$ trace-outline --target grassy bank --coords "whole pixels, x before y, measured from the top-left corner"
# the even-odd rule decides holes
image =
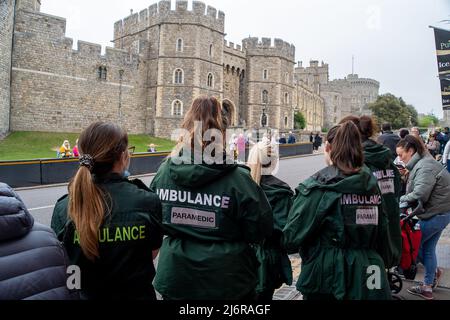
[[[13,160],[22,160],[48,158],[55,158],[57,149],[61,146],[64,140],[69,140],[72,148],[75,144],[76,140],[80,134],[74,133],[60,133],[38,132],[14,132],[0,142],[0,161]],[[147,135],[129,135],[129,144],[136,147],[136,152],[146,152],[149,144],[155,144],[157,147],[157,151],[170,151],[175,144],[169,140],[151,137]]]

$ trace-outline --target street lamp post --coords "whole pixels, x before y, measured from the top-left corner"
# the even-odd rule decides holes
[[[122,126],[122,86],[124,70],[122,69],[120,70],[119,71],[119,107],[118,111],[119,125]]]

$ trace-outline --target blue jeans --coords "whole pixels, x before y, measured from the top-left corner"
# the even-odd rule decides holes
[[[450,159],[448,160],[447,161],[447,169],[450,173]]]
[[[420,225],[422,233],[422,239],[420,248],[419,253],[419,261],[421,261],[425,268],[425,273],[424,284],[428,286],[432,285],[434,280],[436,269],[437,271],[437,263],[436,248],[439,240],[443,231],[447,226],[450,222],[450,212],[440,215],[435,216],[428,220],[424,220],[420,221]]]

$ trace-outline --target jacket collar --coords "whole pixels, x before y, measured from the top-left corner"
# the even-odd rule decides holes
[[[109,174],[101,175],[92,175],[93,179],[95,183],[111,183],[124,181],[128,181],[128,179],[117,173],[107,173]]]
[[[416,165],[423,157],[422,157],[417,151],[411,159],[406,166],[406,168],[410,171],[414,170],[413,169]]]

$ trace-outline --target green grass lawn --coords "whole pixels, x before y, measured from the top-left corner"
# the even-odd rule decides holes
[[[37,132],[14,132],[5,139],[0,142],[0,161],[15,160],[23,160],[49,158],[55,158],[57,149],[61,146],[64,140],[69,140],[72,149],[79,134],[75,133],[59,133]],[[147,135],[129,135],[129,146],[136,146],[136,152],[146,152],[149,144],[155,144],[158,152],[163,151],[170,151],[175,143],[169,140],[151,137]]]

